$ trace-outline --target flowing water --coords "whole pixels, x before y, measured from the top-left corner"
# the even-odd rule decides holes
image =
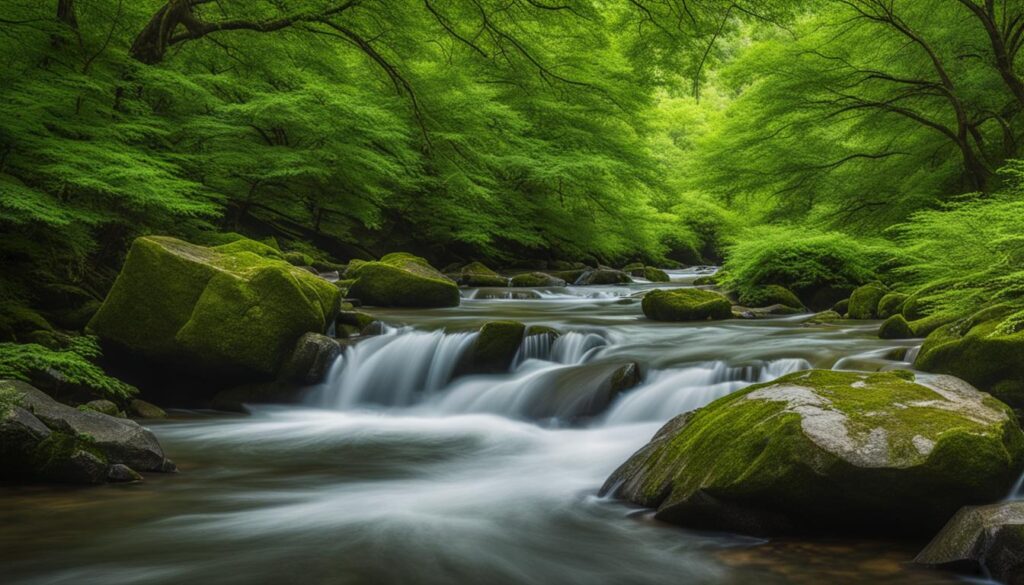
[[[908,562],[922,543],[759,540],[734,535],[691,532],[655,522],[648,513],[595,495],[606,477],[670,418],[750,384],[809,367],[867,369],[902,367],[911,343],[878,340],[872,323],[804,326],[807,316],[716,323],[664,324],[643,320],[637,295],[652,284],[528,290],[484,289],[465,291],[463,305],[454,309],[374,311],[390,325],[382,335],[355,344],[332,368],[325,383],[309,390],[304,406],[254,408],[250,417],[195,412],[150,425],[182,473],[149,476],[140,484],[80,488],[0,487],[0,560],[5,583],[87,585],[213,583],[393,584],[442,583],[533,584],[950,583],[948,575],[914,569]],[[483,322],[500,318],[559,328],[563,336],[529,335],[508,374],[459,376],[459,363]],[[607,376],[628,362],[640,365],[641,385],[618,396],[602,391]],[[696,271],[675,271],[673,286],[688,286]]]

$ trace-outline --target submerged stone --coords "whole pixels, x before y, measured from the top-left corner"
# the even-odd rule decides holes
[[[359,299],[364,305],[402,307],[450,307],[460,305],[460,296],[457,284],[432,267],[422,258],[406,253],[393,253],[385,256],[379,261],[359,263],[354,269],[351,262],[345,278],[354,280],[348,289],[348,295]]]
[[[961,506],[991,501],[1004,496],[1024,467],[1024,435],[1009,407],[949,375],[930,378],[926,385],[914,381],[910,372],[862,373],[814,370],[791,374],[768,383],[751,386],[670,421],[649,444],[636,453],[609,478],[602,491],[657,510],[657,518],[695,528],[728,530],[754,534],[825,532],[831,533],[920,534],[938,529]]]
[[[273,248],[246,239],[215,248],[200,247],[173,238],[152,236],[135,239],[115,284],[88,327],[106,343],[165,364],[209,372],[255,377],[272,377],[303,333],[325,331],[337,312],[340,295],[335,286],[285,262]]]
[[[732,317],[732,306],[728,299],[721,294],[711,291],[693,288],[680,288],[678,289],[658,289],[651,291],[644,296],[642,302],[642,308],[644,315],[653,320],[662,321],[694,321],[727,319]]]

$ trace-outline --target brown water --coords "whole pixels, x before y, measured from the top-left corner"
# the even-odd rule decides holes
[[[805,317],[683,325],[655,324],[642,319],[636,294],[650,285],[543,291],[544,299],[468,299],[457,309],[375,312],[390,322],[401,326],[338,364],[327,384],[311,390],[307,406],[257,408],[250,417],[190,413],[151,426],[182,472],[173,476],[150,475],[140,484],[93,487],[0,487],[0,559],[4,584],[359,583],[617,584],[863,583],[934,584],[955,582],[949,575],[916,569],[909,562],[923,543],[889,542],[883,525],[874,541],[769,541],[724,534],[695,533],[653,521],[647,512],[595,496],[604,479],[669,417],[750,383],[803,367],[895,368],[911,343],[877,340],[872,323],[804,327]],[[513,318],[575,332],[557,348],[538,348],[539,359],[522,359],[513,373],[448,380],[445,372],[471,336],[439,332],[465,330],[494,318]],[[545,400],[536,388],[553,389],[575,368],[636,359],[643,368],[645,382],[613,405],[604,416],[572,428],[559,419],[531,420],[523,406]],[[681,273],[675,276],[684,285],[693,275]]]

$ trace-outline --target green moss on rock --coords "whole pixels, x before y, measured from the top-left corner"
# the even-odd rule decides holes
[[[872,283],[857,288],[851,295],[849,301],[848,316],[852,319],[873,319],[878,318],[878,309],[880,301],[886,294],[886,290],[883,285],[876,283]]]
[[[531,272],[514,276],[509,283],[512,287],[558,287],[566,285],[566,281],[548,274],[540,272]]]
[[[882,319],[886,319],[902,312],[902,308],[908,297],[905,293],[893,292],[884,295],[879,301],[877,308],[877,316]]]
[[[670,282],[671,280],[670,276],[663,270],[653,267],[643,267],[642,277],[651,282],[657,282],[661,283]]]
[[[525,335],[526,328],[523,323],[514,321],[493,321],[485,324],[481,329],[476,340],[468,353],[463,370],[467,373],[502,373],[508,371]]]
[[[917,336],[911,326],[901,314],[895,314],[885,320],[879,328],[878,333],[878,337],[882,339],[909,339]]]
[[[365,305],[404,307],[450,307],[459,305],[460,297],[457,284],[429,265],[426,260],[406,253],[387,254],[379,262],[365,262],[354,267],[352,262],[345,277],[355,280],[348,289],[348,296],[360,299]]]
[[[914,382],[912,372],[863,373],[814,370],[787,375],[773,382],[755,385],[671,421],[645,446],[611,476],[604,488],[639,505],[657,508],[657,518],[693,527],[732,530],[758,534],[798,532],[863,532],[890,535],[898,533],[930,534],[962,506],[1002,498],[1024,466],[1024,436],[1010,408],[953,377],[935,377],[925,385]]]
[[[1024,406],[1024,331],[1005,332],[1000,328],[1008,313],[1005,309],[995,308],[982,311],[970,318],[952,322],[937,328],[927,337],[915,362],[915,368],[927,371],[957,376],[984,390],[991,392],[998,398],[1014,406]]]
[[[729,319],[732,315],[732,306],[727,298],[716,292],[692,288],[680,288],[678,289],[660,289],[654,290],[645,295],[642,302],[642,310],[649,319],[660,321],[695,321]]]
[[[308,331],[323,332],[334,318],[341,297],[336,286],[286,263],[275,250],[257,242],[242,240],[215,248],[200,247],[173,238],[150,236],[135,240],[116,282],[89,326],[100,338],[123,349],[164,363],[180,363],[210,371],[240,373],[266,378],[273,375],[300,336]]]
[[[746,291],[739,296],[739,303],[744,306],[751,307],[764,307],[772,305],[782,305],[786,307],[797,309],[803,309],[804,305],[794,293],[782,286],[778,285],[767,285]]]
[[[471,287],[503,287],[508,286],[508,279],[498,274],[480,262],[472,262],[462,268],[459,275],[459,283]]]

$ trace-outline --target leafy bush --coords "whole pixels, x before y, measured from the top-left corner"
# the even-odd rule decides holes
[[[893,228],[908,255],[908,263],[897,272],[912,285],[926,287],[918,295],[917,303],[928,312],[965,316],[992,304],[1003,303],[1024,310],[1024,187],[1024,162],[1016,161],[1002,171],[1008,179],[1008,185],[1002,192],[987,197],[975,196],[959,200],[936,209],[915,213],[909,222]]]
[[[727,248],[727,259],[720,274],[719,285],[738,293],[743,297],[757,295],[759,287],[775,284],[789,288],[806,302],[817,291],[828,288],[850,289],[876,279],[879,267],[892,255],[880,241],[859,239],[843,233],[818,231],[800,227],[761,226],[746,230],[735,243]]]
[[[0,379],[16,379],[30,382],[32,375],[51,370],[59,372],[67,383],[86,388],[100,397],[114,401],[123,401],[130,398],[138,392],[136,388],[119,380],[109,376],[92,361],[102,356],[96,337],[84,336],[71,339],[66,347],[56,351],[37,344],[0,343]]]

